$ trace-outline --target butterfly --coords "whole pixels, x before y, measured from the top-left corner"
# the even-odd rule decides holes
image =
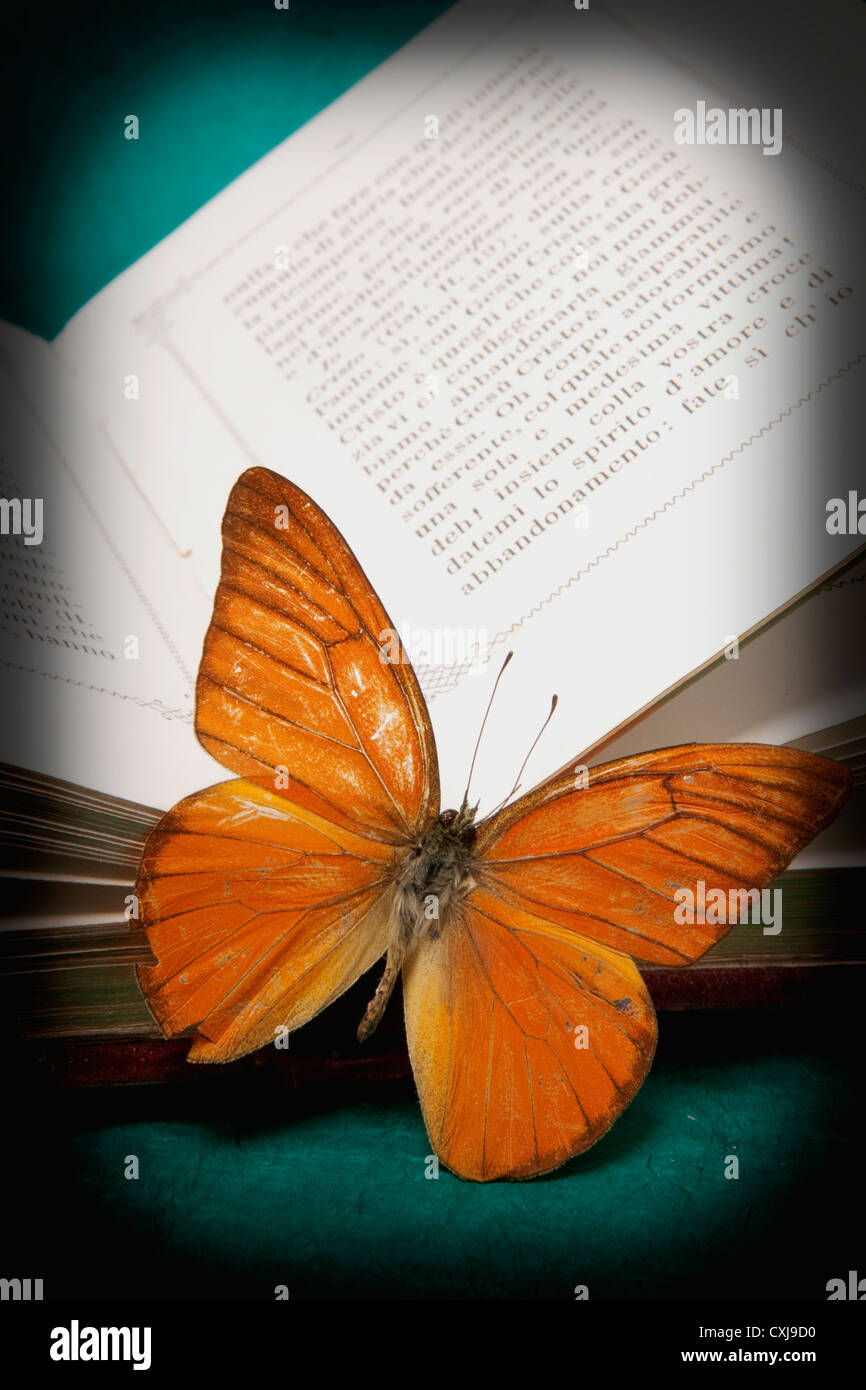
[[[819,756],[773,746],[692,744],[658,750],[593,767],[577,781],[572,772],[556,774],[478,823],[474,806],[440,811],[438,766],[432,726],[416,675],[375,592],[339,530],[303,491],[272,471],[256,467],[243,473],[231,491],[222,525],[222,569],[197,677],[195,729],[203,747],[235,777],[183,799],[160,820],[145,845],[136,890],[156,964],[137,967],[138,982],[165,1036],[191,1032],[190,1062],[230,1062],[307,1023],[384,956],[384,971],[359,1029],[361,1040],[373,1031],[401,974],[409,1054],[431,1147],[444,1165],[465,1180],[524,1179],[552,1170],[598,1141],[633,1098],[649,1072],[658,1033],[653,1005],[635,960],[680,966],[699,957],[728,930],[724,922],[677,920],[678,894],[703,882],[723,891],[765,887],[836,813],[850,789],[848,769]]]

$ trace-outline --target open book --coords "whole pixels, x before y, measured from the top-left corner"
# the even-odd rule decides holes
[[[789,54],[787,90],[755,80],[741,97],[733,58],[696,61],[686,30],[648,34],[637,7],[488,6],[465,0],[242,176],[81,310],[51,345],[6,325],[0,332],[6,493],[43,500],[42,535],[8,534],[1,541],[7,604],[1,653],[9,712],[0,745],[7,794],[2,871],[43,891],[19,894],[7,936],[23,974],[30,941],[63,925],[73,956],[92,927],[114,951],[143,838],[161,808],[225,775],[194,740],[194,678],[218,571],[220,515],[235,477],[256,462],[286,475],[312,495],[347,537],[410,652],[431,710],[447,804],[458,803],[491,681],[507,650],[516,652],[482,741],[474,784],[484,814],[506,794],[556,691],[560,708],[523,775],[525,789],[559,768],[687,740],[791,742],[866,769],[866,668],[862,640],[866,570],[857,507],[866,357],[861,314],[864,196],[840,149],[813,149],[803,77],[815,55]],[[856,792],[842,816],[793,866],[793,875],[863,870],[863,792]],[[682,115],[737,108],[779,117],[751,124],[751,143],[681,142]],[[821,919],[820,892],[812,877],[803,918]],[[45,883],[68,883],[67,912],[44,890]],[[849,937],[836,956],[858,955]],[[742,939],[721,947],[747,956]]]

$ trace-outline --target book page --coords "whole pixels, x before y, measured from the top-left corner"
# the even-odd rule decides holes
[[[713,741],[784,744],[817,752],[847,764],[857,783],[837,819],[791,862],[791,870],[866,865],[864,761],[859,750],[866,746],[866,649],[859,635],[866,631],[866,559],[862,559],[743,644],[732,643],[718,664],[675,692],[613,740],[605,740],[585,756],[589,766],[677,743],[706,741],[710,729]]]
[[[66,373],[46,343],[6,324],[0,332],[0,451],[3,499],[22,504],[21,526],[0,537],[0,573],[4,594],[0,642],[4,717],[0,731],[0,761],[158,808],[214,778],[215,765],[196,744],[192,724],[195,674],[207,604],[149,522],[144,501],[118,491],[116,467],[94,429],[77,411]],[[89,499],[91,490],[104,504],[114,497],[113,522],[107,525]],[[139,581],[141,572],[147,575],[148,590]]]
[[[770,107],[764,144],[679,144],[674,113],[730,105],[702,73],[677,65],[611,12],[544,5],[492,8],[468,2],[449,13],[234,184],[79,313],[56,341],[130,473],[181,556],[209,591],[218,576],[219,518],[234,477],[253,463],[271,467],[305,488],[343,530],[403,636],[431,705],[447,802],[458,801],[492,678],[508,649],[516,651],[482,745],[475,786],[487,808],[505,793],[557,690],[561,706],[523,778],[527,787],[588,748],[846,561],[863,537],[827,532],[827,500],[847,497],[855,478],[852,449],[861,436],[863,191],[789,140]]]
[[[716,665],[676,692],[613,740],[605,740],[588,754],[589,764],[631,756],[645,749],[704,739],[708,717],[713,719],[714,739],[727,742],[759,742],[813,747],[809,736],[819,738],[814,751],[842,743],[840,737],[819,739],[823,729],[859,727],[866,711],[866,647],[853,636],[866,631],[866,556],[742,644],[734,641]]]

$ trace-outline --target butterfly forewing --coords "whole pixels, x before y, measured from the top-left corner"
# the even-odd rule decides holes
[[[698,882],[724,893],[766,886],[837,812],[848,792],[851,774],[837,763],[797,750],[761,745],[684,745],[602,765],[585,773],[558,775],[479,826],[476,846],[491,893],[606,945],[652,963],[681,964],[699,957],[729,929],[727,921],[676,922],[677,890],[698,894]]]
[[[315,795],[322,815],[349,827],[362,827],[391,844],[407,841],[438,812],[438,770],[431,724],[417,680],[388,617],[348,545],[330,520],[301,490],[269,470],[255,467],[242,475],[231,492],[223,522],[222,569],[211,623],[205,640],[197,687],[196,728],[201,744],[229,770],[294,800],[296,783]]]

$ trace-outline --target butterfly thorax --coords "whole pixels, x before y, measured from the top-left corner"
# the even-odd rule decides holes
[[[476,832],[474,823],[475,809],[464,806],[459,811],[447,810],[398,857],[394,881],[391,932],[384,973],[357,1033],[362,1042],[377,1026],[406,956],[426,937],[438,938],[458,911],[461,901],[474,885],[472,847]]]
[[[398,938],[408,947],[425,935],[438,936],[448,919],[450,911],[472,884],[472,843],[475,837],[474,819],[469,812],[445,811],[421,838],[409,848],[396,877],[395,913]]]

